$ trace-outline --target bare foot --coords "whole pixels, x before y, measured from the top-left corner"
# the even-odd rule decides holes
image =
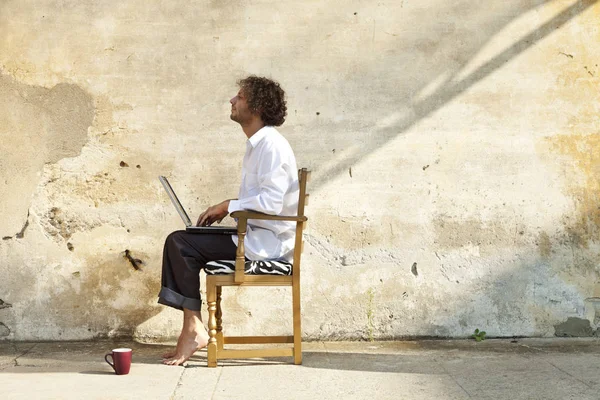
[[[182,334],[179,338],[175,351],[169,352],[165,354],[165,359],[163,360],[163,364],[170,365],[180,365],[187,361],[196,351],[206,346],[209,338],[208,333],[204,331],[202,332],[186,334]]]
[[[177,353],[176,348],[171,350],[170,350],[164,353],[163,352],[162,358],[165,359],[172,358]],[[178,339],[178,344],[181,339],[181,334],[180,337]]]
[[[163,352],[162,358],[165,359],[172,358],[177,353],[176,349],[171,349],[173,350],[168,351],[164,353]]]

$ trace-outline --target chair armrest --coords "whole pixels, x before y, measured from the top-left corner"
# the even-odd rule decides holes
[[[284,216],[270,215],[254,211],[240,210],[231,213],[231,217],[239,219],[237,227],[238,233],[238,244],[236,252],[236,257],[234,277],[234,282],[240,284],[244,282],[245,278],[245,247],[244,240],[246,235],[248,219],[267,220],[293,221],[300,222],[307,222],[307,216]]]
[[[241,210],[239,211],[235,211],[231,213],[231,217],[241,219],[275,220],[288,221],[305,222],[308,218],[305,216],[284,216],[272,215],[258,212],[254,211],[249,211]]]

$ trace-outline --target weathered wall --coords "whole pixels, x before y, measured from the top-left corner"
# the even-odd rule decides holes
[[[595,1],[532,0],[510,1],[286,1],[61,1],[3,0],[0,5],[0,336],[6,339],[81,339],[125,334],[152,338],[174,336],[180,327],[180,313],[156,305],[163,238],[182,225],[156,178],[166,173],[194,216],[206,206],[236,194],[245,136],[229,118],[228,99],[236,93],[235,80],[251,72],[279,79],[289,95],[289,118],[281,130],[294,146],[299,164],[313,170],[303,273],[303,329],[306,339],[429,336],[467,336],[477,327],[495,336],[593,335],[600,322],[594,298],[600,298],[600,105],[600,5]],[[229,289],[224,296],[225,318],[233,332],[262,330],[278,333],[290,327],[280,322],[291,306],[287,290]],[[266,296],[274,306],[262,307]]]

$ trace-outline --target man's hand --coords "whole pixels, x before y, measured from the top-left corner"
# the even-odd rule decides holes
[[[205,210],[199,217],[196,226],[210,226],[215,222],[220,223],[224,217],[228,215],[229,200],[226,200],[216,205],[214,205]]]

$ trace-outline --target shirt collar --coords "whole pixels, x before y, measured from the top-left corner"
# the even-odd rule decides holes
[[[270,127],[264,126],[248,139],[248,141],[253,148],[268,134],[270,130],[268,128]]]

